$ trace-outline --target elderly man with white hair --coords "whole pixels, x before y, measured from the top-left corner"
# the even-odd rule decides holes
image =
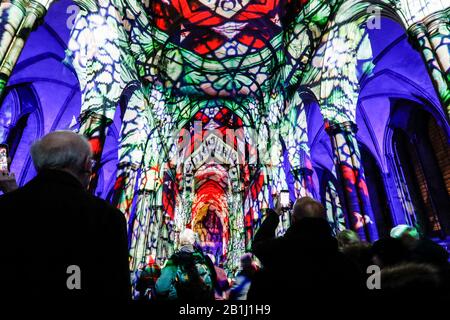
[[[214,300],[214,289],[216,285],[216,275],[215,270],[210,258],[203,254],[201,250],[196,245],[196,234],[190,229],[186,228],[180,233],[178,242],[179,244],[179,249],[167,262],[155,286],[156,292],[160,299],[186,301],[205,301]]]
[[[0,210],[3,218],[0,243],[3,256],[1,261],[0,286],[3,295],[13,299],[48,300],[111,300],[128,300],[130,293],[126,224],[123,214],[105,201],[89,194],[86,189],[92,173],[92,155],[89,142],[82,136],[70,131],[57,131],[48,134],[31,146],[31,156],[38,175],[21,188],[0,197]]]

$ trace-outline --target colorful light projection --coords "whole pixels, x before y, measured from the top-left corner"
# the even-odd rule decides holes
[[[187,225],[201,233],[204,247],[224,261],[229,270],[236,268],[239,256],[250,244],[253,233],[258,228],[266,208],[271,205],[273,192],[288,188],[292,198],[314,193],[313,172],[310,156],[307,127],[308,99],[318,100],[323,116],[333,124],[354,123],[360,76],[371,72],[371,50],[364,24],[369,10],[375,1],[352,0],[338,1],[295,1],[287,0],[259,1],[219,0],[215,1],[75,0],[82,9],[75,22],[67,56],[77,72],[83,94],[80,131],[89,136],[97,159],[102,156],[106,130],[117,112],[121,114],[122,124],[119,143],[119,172],[115,186],[115,202],[129,220],[130,246],[133,268],[150,256],[163,260],[173,251],[177,233]],[[449,79],[448,4],[441,0],[412,1],[382,0],[375,3],[399,18],[422,53],[444,107],[449,107]],[[345,186],[346,207],[354,208],[345,222],[332,185],[327,193],[330,221],[338,230],[351,223],[365,235],[374,236],[370,209],[354,131],[345,132],[331,131],[330,135],[334,143],[337,174]],[[4,68],[0,70],[0,95],[28,34],[20,29],[32,29],[52,0],[13,0],[0,6],[0,63]],[[16,115],[4,107],[0,116],[8,124]],[[284,215],[278,233],[283,233],[290,223]],[[226,130],[235,128],[232,143],[226,140]],[[188,153],[181,140],[191,146]],[[202,156],[204,148],[210,152]]]
[[[238,267],[239,258],[250,245],[253,233],[261,221],[265,210],[272,202],[272,192],[288,188],[287,176],[293,176],[292,196],[310,193],[313,188],[311,176],[304,178],[303,171],[312,169],[308,154],[305,114],[295,89],[301,72],[310,57],[312,41],[306,25],[301,23],[307,15],[318,30],[327,22],[327,6],[319,1],[238,1],[155,1],[151,2],[102,0],[97,2],[77,0],[82,9],[75,22],[69,47],[68,59],[76,70],[81,84],[83,105],[80,120],[80,131],[88,135],[100,158],[105,127],[112,121],[119,100],[123,119],[119,156],[119,173],[115,188],[117,205],[126,215],[129,222],[131,255],[133,268],[150,256],[163,261],[173,250],[178,233],[187,225],[199,232],[204,249],[223,261],[230,272]],[[281,130],[293,136],[289,141],[280,141]],[[287,215],[278,232],[283,233],[290,223]],[[294,87],[292,99],[287,96],[287,87]]]
[[[82,9],[75,21],[69,45],[68,59],[76,70],[82,91],[82,106],[79,131],[89,135],[97,157],[101,157],[106,128],[120,108],[122,123],[119,153],[119,171],[115,189],[115,203],[125,214],[129,222],[131,265],[133,269],[150,256],[162,262],[173,252],[177,236],[187,225],[198,231],[204,248],[223,261],[230,273],[238,267],[240,257],[251,244],[251,238],[263,218],[265,209],[273,203],[272,194],[289,188],[292,200],[300,195],[314,195],[313,173],[308,144],[305,95],[313,96],[319,104],[324,118],[335,124],[354,123],[360,75],[371,71],[371,47],[362,23],[367,19],[369,2],[357,1],[283,0],[250,1],[244,0],[173,0],[140,1],[136,0],[74,0]],[[330,131],[339,175],[346,185],[347,206],[351,208],[351,224],[368,238],[377,238],[354,131]],[[336,211],[331,222],[339,228],[344,224],[340,211]],[[286,213],[277,232],[281,235],[290,224]]]

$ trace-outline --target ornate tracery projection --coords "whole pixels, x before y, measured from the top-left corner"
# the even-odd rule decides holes
[[[236,269],[239,257],[250,244],[252,235],[260,222],[275,190],[288,189],[286,182],[286,162],[283,153],[284,144],[289,145],[291,160],[297,157],[294,150],[305,136],[284,142],[279,132],[285,130],[292,132],[301,127],[305,119],[300,100],[296,98],[296,108],[291,112],[285,85],[296,88],[300,72],[312,54],[310,42],[315,41],[307,25],[299,25],[298,14],[315,14],[322,5],[318,2],[306,10],[307,1],[157,1],[151,2],[102,0],[97,2],[78,1],[83,10],[76,19],[71,39],[69,56],[81,80],[83,103],[80,130],[90,136],[94,148],[100,157],[105,125],[112,121],[119,101],[123,104],[118,176],[115,188],[117,203],[129,219],[131,252],[134,267],[148,256],[163,259],[170,253],[179,231],[188,226],[199,232],[204,248],[226,264],[229,270]],[[306,164],[303,160],[295,160],[295,170]],[[299,195],[304,185],[300,180],[296,188]],[[289,226],[287,221],[279,229],[280,234]],[[291,114],[291,121],[284,121],[285,114]],[[304,153],[308,152],[307,142],[303,141]],[[325,20],[315,17],[314,21]]]
[[[240,255],[250,248],[253,235],[263,220],[267,208],[273,205],[273,195],[282,190],[289,190],[291,199],[307,195],[319,198],[318,185],[322,185],[320,196],[326,205],[330,223],[336,232],[349,226],[371,241],[376,239],[381,219],[372,213],[377,210],[377,199],[369,190],[358,145],[372,116],[359,114],[363,133],[358,133],[356,113],[364,108],[364,86],[390,69],[376,68],[385,52],[391,52],[392,46],[380,53],[376,36],[380,16],[406,33],[415,50],[401,50],[407,55],[421,54],[430,77],[423,72],[420,79],[432,83],[436,90],[436,110],[440,101],[446,115],[450,115],[449,4],[443,0],[158,0],[75,0],[81,9],[74,21],[65,62],[77,75],[82,97],[81,113],[78,120],[61,120],[66,111],[60,113],[49,129],[47,117],[56,102],[45,105],[46,126],[41,118],[28,125],[37,137],[47,130],[76,127],[89,138],[98,161],[99,177],[92,180],[91,191],[106,190],[128,221],[131,267],[135,268],[150,256],[162,262],[173,252],[178,234],[184,227],[191,227],[198,233],[204,250],[212,254],[231,272],[236,269]],[[0,99],[4,99],[0,111],[0,135],[11,137],[23,134],[28,117],[40,113],[39,96],[32,91],[41,87],[42,101],[54,99],[44,85],[34,85],[35,78],[21,77],[22,71],[31,72],[35,58],[24,60],[6,88],[7,83],[31,30],[52,30],[52,23],[36,29],[54,0],[9,0],[0,2]],[[396,219],[405,213],[410,216],[414,209],[405,185],[392,200],[404,197],[395,209]],[[103,190],[102,165],[118,153],[117,179],[109,181]],[[276,234],[283,234],[290,225],[289,214],[285,213]],[[324,168],[331,172],[327,185],[317,183]],[[106,137],[119,140],[113,150],[104,149]],[[21,182],[32,176],[28,159]],[[324,120],[329,137],[314,134],[324,129],[320,116]],[[51,36],[56,40],[55,50],[60,50],[61,41],[56,33]],[[73,94],[78,93],[77,83],[67,83]],[[317,154],[317,147],[325,140],[329,143]],[[329,158],[329,163],[319,163],[322,154]],[[415,88],[413,97],[428,100],[428,94],[416,96]],[[311,105],[319,106],[311,119]],[[38,53],[40,59],[46,59],[47,55]],[[395,44],[406,42],[403,36]],[[116,132],[115,125],[120,125],[120,133]]]
[[[82,90],[82,111],[80,117],[80,131],[89,136],[96,155],[100,159],[107,128],[119,111],[122,122],[119,144],[119,161],[114,200],[128,218],[133,269],[150,256],[162,261],[173,252],[178,233],[187,226],[197,231],[204,249],[212,254],[231,271],[236,269],[241,254],[250,246],[252,237],[264,217],[265,209],[272,205],[274,193],[288,189],[292,199],[306,195],[317,196],[307,131],[307,105],[311,99],[320,105],[322,116],[335,130],[329,130],[333,144],[338,175],[352,191],[344,197],[353,205],[349,220],[368,237],[376,237],[356,139],[356,130],[343,130],[343,124],[354,124],[361,74],[370,75],[372,68],[370,43],[364,24],[371,15],[370,1],[271,0],[265,1],[243,0],[155,0],[75,0],[81,9],[72,31],[67,60],[76,70]],[[441,52],[430,66],[441,67],[446,48],[440,37],[434,37],[423,45],[436,46]],[[391,7],[393,12],[404,5],[398,1],[376,1],[377,5]],[[342,226],[342,213],[329,203],[335,224]],[[277,232],[281,235],[290,224],[286,213]],[[438,83],[444,101],[447,87],[444,76]],[[329,198],[335,198],[336,191],[329,185]]]

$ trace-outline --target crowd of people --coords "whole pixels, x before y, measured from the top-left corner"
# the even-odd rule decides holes
[[[241,269],[224,284],[217,280],[217,268],[207,255],[203,255],[192,230],[186,229],[180,236],[180,250],[168,262],[162,270],[152,274],[152,281],[148,282],[148,274],[138,273],[136,279],[137,299],[176,300],[212,300],[285,301],[306,295],[332,299],[344,294],[348,297],[357,297],[366,293],[370,290],[381,290],[385,296],[401,295],[405,298],[450,298],[450,283],[449,254],[443,247],[426,238],[421,238],[416,228],[406,225],[398,225],[391,230],[390,237],[377,240],[372,244],[361,240],[357,233],[351,230],[343,230],[335,238],[325,217],[325,209],[320,203],[311,198],[305,197],[297,200],[293,208],[292,225],[283,237],[275,237],[275,231],[279,222],[280,210],[269,210],[268,215],[255,236],[251,252],[241,256]],[[184,284],[181,290],[181,279],[192,277],[196,273],[189,272],[185,275],[185,263],[177,263],[177,256],[184,252],[190,252],[192,270],[199,269],[196,280]],[[195,285],[204,284],[205,295],[184,295],[202,290]],[[141,294],[149,290],[153,293],[151,297]],[[193,286],[186,291],[186,284]],[[374,281],[368,279],[372,274]],[[150,266],[155,266],[153,259]],[[186,241],[186,233],[190,240]],[[143,270],[149,269],[146,265]]]
[[[177,250],[162,266],[151,258],[130,277],[128,263],[126,223],[122,213],[105,201],[90,195],[86,190],[92,171],[92,154],[88,141],[74,132],[59,131],[48,134],[33,144],[30,152],[38,175],[24,186],[15,190],[9,190],[5,186],[16,188],[10,176],[3,175],[0,184],[6,192],[0,199],[0,209],[5,220],[1,228],[1,251],[4,255],[1,264],[1,290],[14,299],[30,298],[39,299],[76,299],[103,300],[186,301],[240,300],[259,301],[291,300],[301,296],[335,299],[342,296],[358,298],[374,288],[385,295],[398,294],[412,296],[449,297],[450,290],[448,252],[442,247],[430,240],[420,236],[414,227],[400,224],[391,230],[390,237],[378,240],[372,244],[362,241],[356,232],[344,229],[335,238],[326,217],[326,210],[320,202],[308,197],[299,198],[292,206],[292,224],[282,238],[275,235],[282,211],[280,205],[267,210],[265,219],[254,236],[251,251],[241,257],[240,268],[236,274],[229,274],[210,256],[202,251],[194,231],[186,229],[179,234]],[[79,279],[70,271],[80,270]]]

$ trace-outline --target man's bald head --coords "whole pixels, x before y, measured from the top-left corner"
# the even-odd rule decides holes
[[[304,197],[297,199],[293,207],[293,211],[292,215],[294,224],[299,221],[303,218],[319,218],[326,219],[326,211],[323,205],[319,202],[309,197]]]
[[[84,181],[84,175],[89,168],[88,167],[92,154],[90,145],[86,138],[78,134],[71,131],[56,131],[46,135],[42,138],[34,143],[31,148],[31,154],[35,168],[38,172],[49,169],[52,170],[61,170],[68,171],[80,179],[82,175]]]

